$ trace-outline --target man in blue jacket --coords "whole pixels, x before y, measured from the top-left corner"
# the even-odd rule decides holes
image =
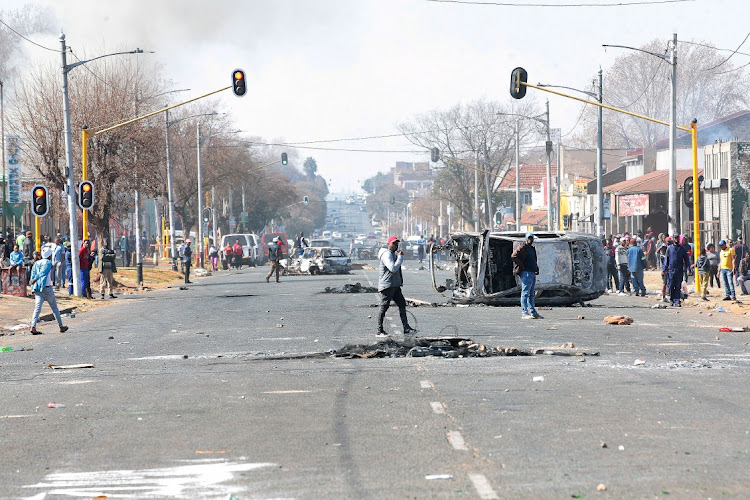
[[[686,251],[679,241],[679,235],[674,235],[672,244],[667,249],[662,271],[662,275],[666,274],[667,280],[667,288],[670,294],[670,301],[673,306],[681,307],[681,287],[684,271],[690,264],[689,258]]]
[[[376,337],[383,338],[388,336],[383,327],[384,318],[392,300],[397,304],[405,335],[413,335],[418,331],[409,325],[406,313],[406,302],[401,290],[403,283],[401,268],[404,256],[403,251],[398,251],[399,239],[392,235],[387,242],[388,248],[382,248],[379,252],[379,273],[378,288],[380,295],[380,305],[378,319],[378,327]]]
[[[636,296],[639,296],[639,289],[641,296],[646,296],[646,290],[643,278],[644,278],[644,273],[646,257],[641,246],[637,245],[636,239],[632,238],[630,240],[630,246],[627,251],[628,269],[631,275],[632,284]]]

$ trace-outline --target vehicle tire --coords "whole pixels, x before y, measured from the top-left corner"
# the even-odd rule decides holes
[[[317,267],[311,267],[309,271],[311,275],[318,275],[319,273],[319,271]]]

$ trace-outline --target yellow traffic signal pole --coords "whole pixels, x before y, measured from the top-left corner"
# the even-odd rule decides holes
[[[41,249],[41,230],[40,223],[41,219],[40,218],[35,216],[35,231],[36,235],[35,246],[35,248],[38,253]]]
[[[87,154],[87,150],[88,130],[84,127],[82,130],[82,181],[88,180],[87,175],[88,165]],[[82,240],[88,239],[88,210],[82,210]],[[73,195],[78,196],[77,192]]]
[[[700,204],[698,180],[697,143],[697,120],[693,120],[689,126],[676,126],[675,128],[691,133],[691,141],[693,165],[692,164],[693,184],[694,238],[694,255],[700,255],[700,239],[699,224]],[[670,123],[597,102],[570,95],[544,87],[537,86],[521,80],[518,84],[533,88],[596,106],[667,126],[670,126]],[[695,285],[696,292],[700,292],[700,284],[696,278]]]

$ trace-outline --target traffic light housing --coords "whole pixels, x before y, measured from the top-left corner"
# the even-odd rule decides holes
[[[287,153],[282,153],[281,156],[281,161],[282,165],[287,165],[288,163],[288,157]]]
[[[240,97],[244,96],[246,93],[246,83],[245,72],[240,69],[235,69],[232,74],[233,88],[234,95]]]
[[[390,201],[391,204],[395,204],[395,196],[391,196]]]
[[[85,210],[89,210],[93,207],[94,203],[94,184],[90,181],[82,181],[79,185],[79,189],[78,204],[81,209]]]
[[[47,187],[40,185],[35,185],[32,189],[32,210],[35,217],[41,218],[46,216],[49,211],[49,199]]]
[[[521,99],[525,96],[527,88],[525,84],[527,81],[528,75],[526,70],[521,67],[516,67],[512,72],[511,77],[510,92],[511,96],[515,99]]]
[[[685,178],[683,189],[683,199],[686,206],[692,207],[694,202],[694,185],[692,176]]]
[[[303,203],[306,205],[308,205],[309,201],[309,197],[308,196],[304,196],[303,199]]]
[[[432,148],[431,149],[431,161],[434,163],[439,161],[440,157],[440,153],[439,148],[435,147],[434,147]]]

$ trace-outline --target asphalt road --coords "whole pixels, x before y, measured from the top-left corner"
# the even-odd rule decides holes
[[[654,298],[603,297],[584,307],[541,309],[544,319],[521,321],[519,308],[465,307],[411,307],[412,321],[422,335],[460,335],[484,344],[530,350],[573,342],[576,350],[600,355],[581,357],[547,355],[459,359],[425,358],[346,359],[326,357],[298,360],[298,354],[338,349],[349,343],[374,343],[376,294],[321,294],[323,287],[376,280],[376,271],[356,271],[348,276],[285,277],[280,284],[265,284],[262,269],[242,269],[195,281],[186,291],[177,288],[117,299],[117,304],[69,319],[70,331],[62,335],[46,324],[43,336],[14,337],[14,346],[33,350],[0,352],[1,438],[0,498],[230,498],[455,498],[677,498],[750,498],[750,409],[748,391],[750,333],[718,333],[719,326],[740,326],[741,319],[689,309],[651,309]],[[430,301],[446,301],[429,287],[429,275],[410,262],[405,272],[405,295]],[[636,322],[629,326],[607,326],[601,320],[608,314],[629,314]],[[390,310],[386,328],[401,340],[395,309]],[[54,370],[47,365],[94,364],[93,368]],[[46,408],[49,402],[65,404],[65,408]]]

